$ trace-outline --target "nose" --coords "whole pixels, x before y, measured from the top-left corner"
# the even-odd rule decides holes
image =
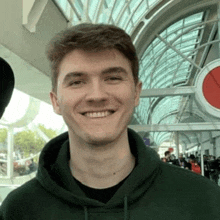
[[[90,84],[90,90],[89,88],[88,93],[86,97],[86,101],[91,102],[104,102],[106,101],[108,97],[108,93],[105,87],[105,86],[102,82],[98,81],[94,81],[94,82]]]

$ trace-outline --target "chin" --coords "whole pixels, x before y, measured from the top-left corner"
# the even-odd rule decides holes
[[[94,134],[95,133],[91,134],[87,134],[85,138],[86,142],[89,144],[98,146],[99,145],[105,145],[109,144],[113,142],[117,139],[116,135],[112,134],[104,133],[100,134],[102,133],[98,133]]]

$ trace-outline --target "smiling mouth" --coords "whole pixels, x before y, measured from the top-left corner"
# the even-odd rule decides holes
[[[113,111],[101,111],[97,112],[87,112],[82,114],[85,116],[91,118],[101,118],[106,117],[113,114],[115,112]]]

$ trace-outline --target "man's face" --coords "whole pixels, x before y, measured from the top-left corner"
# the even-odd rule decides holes
[[[135,85],[129,60],[118,51],[114,49],[97,52],[88,52],[77,49],[66,55],[60,64],[57,87],[57,93],[50,92],[51,99],[55,112],[62,115],[68,127],[70,136],[75,140],[88,143],[90,144],[99,145],[113,142],[127,132],[127,126],[131,118],[135,106],[137,106],[139,102],[139,97],[141,90],[141,82]]]

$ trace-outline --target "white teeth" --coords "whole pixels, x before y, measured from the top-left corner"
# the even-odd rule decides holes
[[[111,112],[109,111],[106,111],[102,112],[89,112],[85,113],[85,116],[93,118],[104,117],[105,117],[111,114]]]

